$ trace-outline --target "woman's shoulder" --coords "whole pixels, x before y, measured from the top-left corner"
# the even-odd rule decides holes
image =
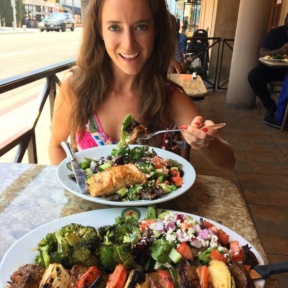
[[[169,95],[172,102],[176,101],[177,102],[182,102],[182,100],[188,98],[188,97],[183,88],[183,87],[180,86],[174,83],[169,83],[168,86]]]
[[[185,95],[185,93],[182,86],[179,85],[172,80],[169,79],[167,83],[167,85],[169,93],[173,93],[172,94],[180,92],[178,93],[184,93]]]
[[[73,83],[73,78],[75,75],[75,69],[77,69],[76,67],[72,67],[67,71],[63,77],[63,78],[60,85],[60,91],[63,98],[69,98],[71,99],[72,92],[71,83]]]
[[[63,82],[68,82],[71,77],[73,77],[73,74],[74,76],[78,68],[76,67],[78,66],[73,66],[75,67],[71,67],[69,70],[68,69],[64,75],[63,80]]]

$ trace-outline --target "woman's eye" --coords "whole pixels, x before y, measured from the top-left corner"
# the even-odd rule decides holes
[[[142,24],[142,25],[137,26],[137,30],[142,31],[144,31],[148,29],[147,25]]]
[[[119,31],[120,30],[119,26],[115,25],[111,25],[109,28],[110,31]]]

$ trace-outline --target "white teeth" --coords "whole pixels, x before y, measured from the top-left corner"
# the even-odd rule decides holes
[[[131,55],[129,54],[120,54],[122,57],[130,59],[137,57],[140,53],[139,52]]]

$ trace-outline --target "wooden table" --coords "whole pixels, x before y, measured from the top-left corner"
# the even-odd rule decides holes
[[[196,79],[192,79],[192,74],[170,74],[170,79],[174,81],[181,86],[182,86],[188,96],[192,98],[194,100],[202,100],[208,93],[208,91],[204,84],[204,83],[200,75],[197,75]]]
[[[96,209],[113,208],[110,206],[104,205],[88,201],[78,197],[66,191],[59,182],[56,175],[57,167],[31,164],[4,163],[0,163],[0,233],[1,237],[0,246],[0,261],[9,247],[22,236],[41,225],[65,216]],[[266,264],[268,262],[267,257],[258,236],[246,203],[238,187],[228,180],[220,177],[197,175],[195,183],[186,193],[175,199],[157,205],[157,207],[190,213],[204,217],[218,222],[233,230],[242,236],[254,246],[258,251]],[[271,279],[267,287],[279,287],[275,280]]]

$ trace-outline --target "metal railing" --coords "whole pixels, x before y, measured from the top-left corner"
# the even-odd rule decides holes
[[[209,50],[213,47],[217,49],[216,52],[216,59],[214,75],[214,79],[210,80],[208,78],[206,73],[204,73],[203,77],[202,75],[203,81],[210,85],[206,88],[210,89],[212,88],[215,92],[218,73],[219,58],[221,38],[219,37],[204,37],[207,41],[207,47],[204,47],[195,53],[194,54],[193,51],[193,49],[188,49],[186,50],[187,54],[192,52],[193,54],[191,55],[192,61],[196,59],[197,58],[201,58],[203,59],[203,63],[201,63],[203,67],[204,70],[208,70],[209,54]],[[189,43],[192,39],[197,41],[198,40],[203,40],[203,37],[187,37],[187,42]]]
[[[38,163],[37,154],[37,149],[35,133],[36,127],[46,101],[49,99],[50,103],[50,115],[52,115],[56,93],[56,86],[61,84],[56,74],[72,67],[75,63],[75,59],[71,59],[60,63],[32,71],[24,75],[20,75],[4,79],[0,81],[0,98],[2,93],[7,92],[42,79],[45,79],[44,83],[41,90],[38,95],[37,107],[32,112],[32,119],[31,124],[27,125],[11,137],[0,142],[0,157],[2,156],[16,147],[17,147],[13,163],[21,163],[25,153],[27,151],[29,163]]]
[[[227,78],[227,75],[223,71],[223,59],[225,58],[227,51],[224,47],[228,47],[228,51],[233,52],[233,48],[232,43],[234,43],[234,39],[225,39],[217,37],[208,37],[207,39],[208,45],[196,53],[192,53],[191,59],[192,61],[200,57],[203,61],[202,65],[203,69],[208,71],[211,68],[208,68],[209,60],[209,50],[216,47],[216,53],[214,49],[213,54],[217,56],[215,56],[215,60],[213,60],[215,63],[214,70],[212,75],[214,75],[212,81],[209,77],[207,72],[202,77],[203,81],[204,81],[208,84],[207,89],[213,89],[214,92],[217,89],[227,89],[227,86],[225,86],[229,81],[229,74]],[[192,39],[197,41],[198,40],[203,40],[203,37],[187,37],[187,43],[189,43]],[[226,76],[225,82],[220,84],[223,74],[225,78]],[[187,54],[194,51],[193,50],[186,49]],[[225,68],[230,70],[230,66]]]
[[[220,83],[222,78],[222,68],[223,60],[225,56],[225,47],[227,47],[229,52],[230,50],[232,55],[233,51],[233,49],[234,39],[222,39],[221,55],[220,58],[219,73],[217,83],[217,89],[227,89],[227,87],[229,80],[229,74],[226,78],[228,79],[222,80],[225,82]]]

